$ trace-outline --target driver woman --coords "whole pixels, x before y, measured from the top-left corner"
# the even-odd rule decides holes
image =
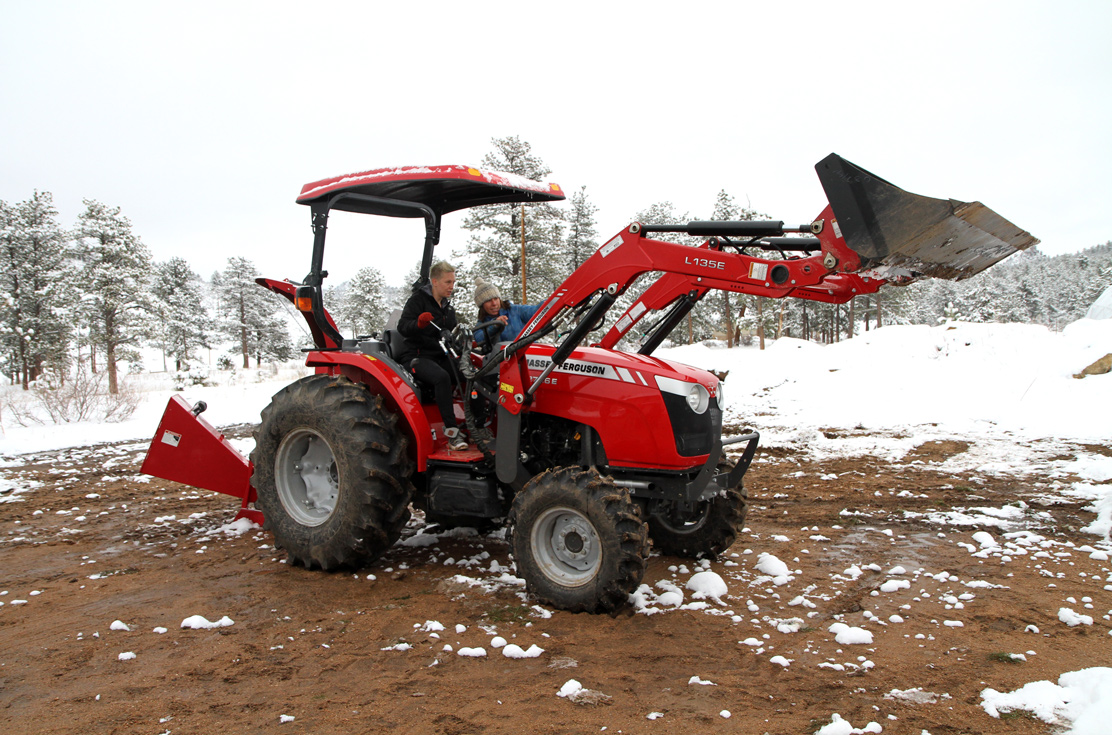
[[[452,381],[453,367],[440,342],[441,334],[451,331],[457,324],[456,313],[449,300],[454,290],[456,276],[454,266],[441,260],[430,268],[430,282],[415,290],[406,303],[396,327],[404,339],[404,349],[397,359],[400,364],[410,366],[418,380],[432,386],[435,400],[445,425],[445,432],[451,450],[467,449],[467,443],[460,434],[453,407],[452,394]]]

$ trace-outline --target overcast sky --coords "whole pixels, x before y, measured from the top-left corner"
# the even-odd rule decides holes
[[[391,165],[479,164],[495,137],[520,136],[552,170],[550,178],[570,193],[586,185],[604,241],[652,203],[670,200],[679,212],[707,218],[721,189],[757,210],[792,223],[810,221],[826,205],[813,166],[831,151],[918,195],[981,201],[1042,240],[1047,254],[1074,252],[1112,239],[1112,133],[1112,2],[654,2],[257,2],[0,2],[0,199],[13,203],[50,190],[67,226],[82,212],[82,197],[118,206],[159,261],[179,254],[206,278],[232,255],[250,258],[266,276],[300,279],[310,268],[309,209],[293,203],[304,182]],[[420,256],[421,226],[410,221],[369,233],[334,221],[325,262],[335,284],[365,265],[375,265],[397,286]],[[440,256],[466,242],[459,213],[447,216]]]

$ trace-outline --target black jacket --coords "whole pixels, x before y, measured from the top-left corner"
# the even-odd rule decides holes
[[[421,313],[428,312],[433,315],[433,323],[447,333],[458,324],[455,311],[447,298],[442,306],[433,298],[430,285],[426,284],[416,291],[407,301],[397,324],[397,328],[404,339],[405,347],[403,354],[398,357],[398,362],[406,366],[414,357],[423,356],[437,358],[446,356],[440,341],[442,333],[431,324],[422,329],[418,325],[417,320]]]

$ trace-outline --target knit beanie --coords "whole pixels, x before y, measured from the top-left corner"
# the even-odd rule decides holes
[[[481,306],[487,301],[494,298],[501,298],[500,293],[496,286],[484,280],[480,277],[476,277],[476,286],[474,294],[474,299],[476,306]]]

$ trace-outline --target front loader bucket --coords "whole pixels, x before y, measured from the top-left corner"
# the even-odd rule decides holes
[[[926,276],[954,280],[969,278],[1014,253],[1040,241],[979,202],[970,203],[919,196],[903,190],[832,153],[816,165],[816,170],[835,216],[836,226],[848,246],[861,257],[861,270],[875,269],[882,278]]]

